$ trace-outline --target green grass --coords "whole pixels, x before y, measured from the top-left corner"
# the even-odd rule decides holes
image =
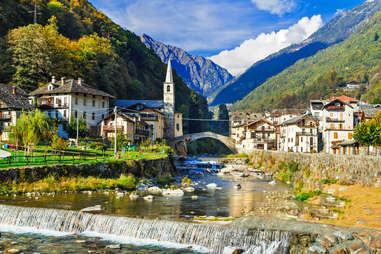
[[[30,183],[28,182],[22,182],[17,184],[13,183],[9,183],[0,185],[0,195],[13,194],[19,194],[31,192],[58,192],[69,191],[102,190],[112,190],[118,188],[118,189],[131,191],[136,189],[137,179],[132,175],[126,176],[122,175],[119,179],[102,178],[90,177],[66,177],[56,178],[52,176],[47,177],[38,181]]]
[[[163,158],[167,157],[167,154],[162,152],[148,152],[134,151],[122,153],[120,159],[116,159],[113,155],[113,151],[110,150],[106,151],[104,158],[101,151],[91,150],[76,150],[79,151],[88,153],[90,152],[93,154],[90,156],[85,156],[77,154],[73,156],[71,153],[65,153],[61,156],[57,154],[47,152],[45,158],[44,147],[39,147],[38,152],[34,152],[32,157],[28,159],[24,155],[24,151],[16,151],[6,150],[12,154],[10,165],[8,162],[8,158],[0,159],[0,169],[5,169],[19,167],[51,165],[83,164],[91,164],[113,162],[117,161],[134,160],[149,160]],[[66,152],[74,151],[72,150],[66,150]]]

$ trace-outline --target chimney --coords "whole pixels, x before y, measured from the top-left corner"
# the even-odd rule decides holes
[[[61,85],[64,85],[65,79],[65,77],[62,77],[61,80]]]
[[[78,83],[81,87],[83,81],[82,78],[78,78]]]
[[[12,94],[16,94],[16,86],[12,86]]]
[[[52,76],[52,80],[51,83],[54,84],[55,84],[56,80],[55,76]]]

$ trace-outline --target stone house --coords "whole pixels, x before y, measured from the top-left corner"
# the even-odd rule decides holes
[[[0,83],[0,133],[2,141],[8,140],[8,136],[7,129],[10,126],[14,126],[18,117],[20,116],[23,111],[26,112],[32,110],[33,108],[29,101],[28,94],[22,89],[18,87],[12,87],[8,85]]]
[[[302,152],[306,153],[317,152],[319,151],[319,122],[311,116],[305,113],[304,115],[293,118],[282,123],[280,127],[280,136],[278,144],[278,150],[286,152],[288,151],[297,152]]]
[[[117,132],[122,132],[125,136],[125,137],[133,142],[138,143],[146,140],[151,137],[152,130],[150,125],[143,121],[137,116],[127,114],[124,112],[120,111],[117,112],[116,123],[115,120],[115,114],[113,113],[102,119],[100,126],[101,136],[108,139],[111,139],[115,137],[115,128]]]
[[[72,119],[83,118],[91,133],[97,134],[97,127],[100,122],[110,111],[110,100],[114,98],[112,95],[92,87],[84,83],[84,81],[80,78],[76,80],[72,79],[65,80],[63,77],[58,83],[54,76],[51,81],[45,85],[38,88],[29,94],[34,106],[48,114],[50,118],[56,119],[60,119],[68,121]]]
[[[304,109],[297,109],[287,108],[285,109],[276,109],[272,111],[269,118],[266,118],[270,121],[275,125],[280,125],[284,122],[288,120],[298,116],[302,115],[307,111]]]
[[[276,128],[273,123],[263,118],[243,125],[237,126],[232,127],[232,132],[231,136],[236,142],[236,147],[238,151],[242,152],[249,153],[255,149],[268,150],[276,149]]]
[[[167,70],[165,82],[163,84],[163,100],[116,100],[116,106],[125,109],[134,110],[140,115],[141,113],[143,118],[146,113],[149,119],[145,122],[152,125],[153,129],[153,141],[163,138],[171,139],[175,137],[183,136],[183,114],[175,110],[175,84],[173,81],[171,63],[169,59]],[[157,117],[152,118],[153,114]],[[164,118],[164,123],[161,122]]]

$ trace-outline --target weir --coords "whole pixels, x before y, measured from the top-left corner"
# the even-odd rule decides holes
[[[184,248],[191,246],[196,250],[198,249],[217,254],[224,253],[230,253],[236,249],[243,249],[248,254],[277,254],[288,253],[291,235],[293,233],[278,231],[266,231],[258,229],[249,229],[238,227],[223,226],[159,220],[150,220],[85,213],[80,212],[54,209],[32,208],[2,205],[0,205],[0,224],[3,228],[7,226],[13,227],[32,228],[36,230],[35,232],[53,231],[65,233],[106,236],[108,240],[113,239],[117,241],[144,242],[150,245],[165,245],[164,243]]]

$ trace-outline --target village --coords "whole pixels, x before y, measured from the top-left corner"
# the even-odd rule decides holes
[[[230,113],[231,125],[230,132],[232,137],[236,143],[236,147],[239,152],[249,154],[256,150],[268,150],[288,152],[342,154],[350,155],[371,154],[377,153],[375,146],[365,146],[354,140],[354,133],[355,127],[362,123],[369,121],[381,110],[381,105],[375,104],[370,104],[344,95],[336,97],[332,96],[326,100],[310,100],[309,108],[305,109],[281,109],[266,113],[256,113],[236,112]]]

